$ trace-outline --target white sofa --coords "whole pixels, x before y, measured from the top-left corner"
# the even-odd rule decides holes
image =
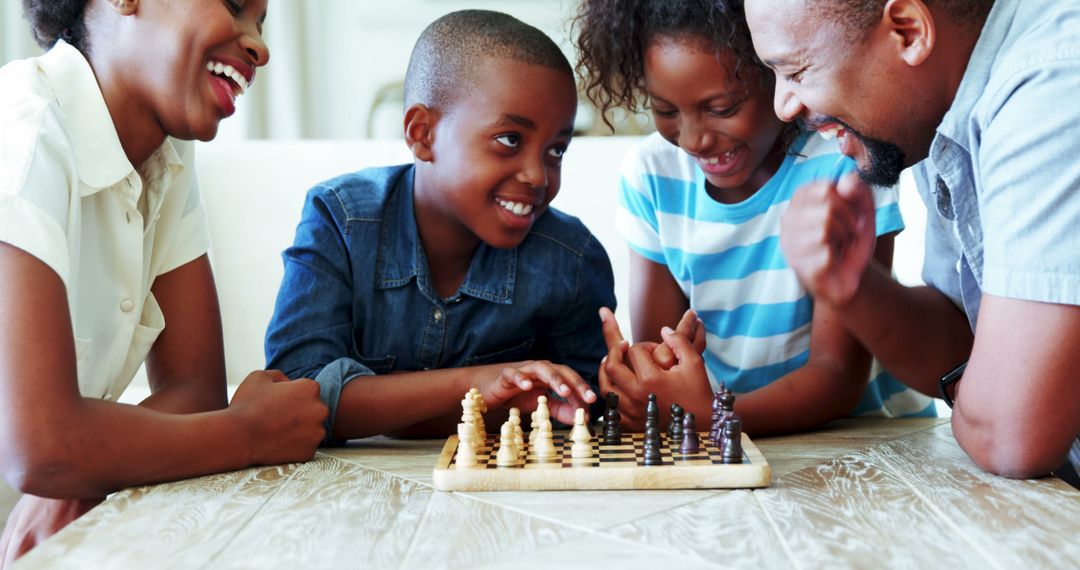
[[[263,338],[283,271],[280,252],[290,245],[307,190],[317,182],[366,167],[405,163],[413,158],[401,140],[368,140],[364,141],[265,141],[236,143],[216,142],[198,146],[196,158],[201,190],[208,214],[212,241],[211,256],[221,302],[229,383],[238,384],[249,371],[264,366]],[[629,313],[627,303],[628,251],[614,228],[619,165],[625,152],[640,139],[633,137],[581,137],[573,141],[564,161],[561,191],[552,205],[582,219],[606,248],[615,270],[618,320],[629,337]],[[898,240],[895,266],[900,279],[909,282],[918,281],[922,250],[922,207],[912,187],[903,189],[902,206],[909,228]]]

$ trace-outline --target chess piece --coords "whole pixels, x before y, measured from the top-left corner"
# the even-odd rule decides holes
[[[591,435],[585,423],[584,408],[578,408],[575,412],[575,423],[570,435],[570,438],[573,443],[571,449],[571,457],[576,459],[591,458],[592,454],[590,443],[591,439]]]
[[[517,465],[519,454],[514,444],[514,429],[513,424],[509,421],[505,421],[501,428],[499,449],[496,458],[496,463],[498,467],[509,467]]]
[[[712,410],[710,434],[710,442],[714,447],[719,448],[722,431],[722,416],[723,412],[721,400],[722,391],[714,392],[714,397],[712,403]]]
[[[509,416],[509,420],[512,424],[514,429],[514,445],[520,452],[524,447],[524,433],[521,427],[520,409],[514,407],[510,409]]]
[[[676,403],[672,403],[669,408],[670,414],[670,419],[667,431],[669,441],[678,441],[681,437],[681,427],[683,411],[680,405]]]
[[[687,412],[685,416],[681,427],[682,435],[680,451],[683,455],[689,455],[698,453],[700,449],[700,442],[698,433],[696,432],[695,421],[695,417],[693,413]]]
[[[550,420],[550,413],[549,408],[547,404],[547,396],[538,396],[537,401],[536,418],[539,420]]]
[[[647,396],[647,401],[645,413],[646,429],[651,425],[659,429],[659,410],[655,394],[651,393]]]
[[[741,419],[733,418],[726,421],[723,432],[723,440],[720,447],[724,464],[743,463],[743,454],[741,444]]]
[[[646,466],[654,466],[661,465],[662,461],[660,449],[660,439],[659,430],[654,426],[650,426],[646,429],[643,447],[643,464]]]
[[[617,445],[621,443],[622,430],[621,423],[621,414],[618,409],[619,403],[618,395],[613,392],[609,392],[606,397],[606,408],[604,422],[604,443],[607,445]]]
[[[556,456],[556,450],[554,445],[551,421],[544,419],[540,419],[537,426],[534,430],[537,434],[533,447],[533,456],[539,461],[544,462],[549,461]]]
[[[478,409],[481,414],[486,413],[488,409],[480,392],[478,388],[471,388],[469,392],[472,396],[478,403]]]
[[[537,427],[538,425],[537,412],[533,411],[530,417],[531,419],[530,423],[529,444],[530,447],[534,445],[536,438],[539,433]]]
[[[461,403],[463,411],[461,419],[461,423],[467,423],[473,426],[472,430],[470,431],[474,447],[479,448],[483,445],[485,436],[482,417],[477,408],[478,402],[470,390],[465,396]]]
[[[456,468],[471,468],[477,466],[477,456],[474,444],[474,433],[475,427],[472,423],[464,422],[458,424],[458,436],[459,442],[455,459]]]

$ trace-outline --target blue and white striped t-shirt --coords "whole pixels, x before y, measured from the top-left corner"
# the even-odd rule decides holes
[[[751,197],[737,204],[720,204],[705,192],[705,175],[690,156],[657,134],[649,135],[623,161],[620,200],[615,225],[634,251],[649,260],[667,266],[703,322],[707,332],[706,366],[714,389],[722,382],[739,394],[762,387],[803,366],[808,361],[813,304],[811,298],[785,260],[779,245],[780,219],[795,191],[807,182],[835,178],[856,168],[854,161],[839,154],[835,143],[805,132],[795,142],[776,174]],[[868,388],[854,415],[935,416],[933,400],[905,386],[875,364]],[[876,231],[879,236],[903,229],[896,188],[875,188]]]

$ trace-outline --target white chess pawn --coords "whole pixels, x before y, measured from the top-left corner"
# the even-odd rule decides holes
[[[553,459],[556,455],[556,450],[554,444],[552,430],[552,423],[548,420],[538,420],[538,427],[533,431],[538,432],[534,445],[533,452],[533,456],[539,460],[543,461]]]
[[[521,425],[520,410],[515,407],[510,409],[509,421],[512,423],[514,430],[514,443],[516,448],[520,451],[524,448],[524,433]]]
[[[547,404],[547,396],[539,396],[537,400],[538,406],[536,412],[536,416],[538,420],[546,420],[550,421],[550,413],[549,408]]]
[[[575,423],[570,435],[570,438],[573,443],[571,450],[571,457],[580,459],[585,458],[591,458],[592,454],[592,450],[590,444],[592,437],[585,423],[584,412],[584,408],[578,408],[575,412]]]
[[[458,436],[459,442],[455,459],[456,468],[472,468],[477,466],[477,461],[476,450],[473,443],[474,439],[474,425],[466,422],[458,424]]]
[[[509,467],[517,465],[519,454],[514,444],[514,430],[513,425],[509,420],[502,425],[500,437],[500,445],[496,457],[496,464],[500,467]]]
[[[530,424],[531,428],[529,435],[529,445],[530,447],[534,445],[537,436],[539,432],[538,429],[538,423],[537,412],[533,411],[531,414],[531,420]]]

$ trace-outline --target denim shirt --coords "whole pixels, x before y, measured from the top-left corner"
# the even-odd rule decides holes
[[[981,33],[953,103],[938,128],[928,157],[913,169],[917,185],[928,210],[924,282],[941,291],[963,308],[974,331],[983,291],[1000,297],[1080,306],[1080,103],[1080,3],[1055,0],[996,0]],[[1080,468],[1080,437],[1070,452],[1070,461]]]
[[[573,368],[599,393],[597,378],[599,363],[606,353],[597,310],[602,306],[615,307],[613,272],[605,250],[579,220],[551,208],[539,217],[522,243],[510,250],[479,244],[460,289],[448,298],[440,298],[434,287],[414,216],[412,165],[362,170],[321,183],[308,193],[293,245],[284,252],[284,276],[266,338],[267,368],[283,370],[288,376],[315,378],[328,409],[327,432],[331,433],[341,389],[348,382],[365,375],[452,368],[541,358]]]
[[[1002,297],[1080,306],[1080,168],[1080,106],[1075,102],[1080,89],[1080,5],[1054,0],[997,0],[984,26],[953,103],[936,132],[928,158],[913,168],[917,186],[928,209],[923,281],[944,293],[963,308],[974,331],[983,291]]]

